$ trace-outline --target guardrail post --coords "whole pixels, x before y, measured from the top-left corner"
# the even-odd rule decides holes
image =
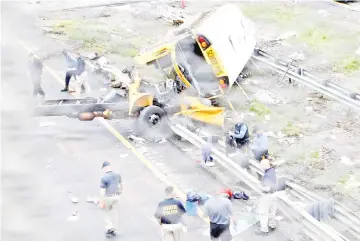
[[[334,200],[330,199],[331,200],[326,200],[318,202],[312,203],[308,208],[308,213],[316,219],[316,220],[321,221],[325,221],[332,217],[334,217],[334,204],[335,206]]]

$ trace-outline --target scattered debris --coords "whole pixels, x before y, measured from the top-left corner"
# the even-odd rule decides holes
[[[70,200],[71,200],[71,202],[75,204],[79,202],[79,199],[71,194],[71,192],[68,192]]]
[[[342,163],[346,165],[350,166],[354,165],[354,161],[353,163],[348,157],[344,156],[342,156],[341,159],[341,163]]]
[[[87,197],[86,202],[96,204],[94,205],[98,205],[99,201],[100,201],[99,198],[95,197]]]
[[[322,9],[318,11],[318,14],[324,17],[327,17],[331,14],[327,11]]]
[[[287,32],[286,32],[279,36],[276,40],[280,41],[289,39],[290,38],[297,37],[298,33],[297,35],[297,32],[291,31]]]
[[[124,158],[128,157],[128,153],[124,153],[126,154],[120,154],[120,158]]]
[[[266,120],[270,120],[270,115],[266,115],[264,116]]]
[[[313,107],[309,106],[306,106],[308,107],[305,107],[306,114],[308,115],[313,111]]]
[[[292,54],[288,57],[291,59],[297,61],[304,61],[305,59],[305,57],[303,53],[302,52],[298,53],[300,52],[296,52]]]
[[[182,20],[173,20],[173,24],[174,26],[178,26],[184,23],[184,21]]]
[[[79,216],[79,215],[78,211],[76,211],[72,213],[72,215],[67,218],[67,221],[77,221]]]
[[[279,138],[283,138],[286,137],[285,133],[284,135],[281,131],[277,133],[277,137]]]
[[[260,90],[255,94],[255,98],[259,101],[263,103],[270,104],[279,104],[283,102],[283,101],[274,94],[272,92],[265,90]]]
[[[145,140],[145,139],[138,137],[134,135],[129,135],[128,138],[129,140],[139,144],[144,144]]]
[[[40,122],[40,126],[43,127],[48,127],[53,126],[56,124],[53,122]]]

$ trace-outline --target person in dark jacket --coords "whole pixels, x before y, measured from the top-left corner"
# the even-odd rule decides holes
[[[167,240],[180,241],[181,239],[181,235],[183,231],[184,222],[183,221],[183,216],[186,212],[186,210],[182,203],[178,200],[174,198],[174,191],[173,187],[169,186],[165,189],[166,198],[158,204],[155,214],[155,216],[158,220],[162,228],[163,232],[163,240]]]
[[[43,65],[42,60],[33,53],[31,53],[29,57],[30,57],[30,60],[28,64],[28,68],[31,76],[33,87],[33,96],[35,97],[38,95],[42,96],[43,98],[45,95],[41,85],[41,81],[43,69]]]
[[[60,90],[64,92],[69,90],[69,87],[70,81],[72,77],[76,78],[77,60],[73,58],[64,50],[62,52],[65,57],[66,62],[67,66],[65,77],[65,85],[64,89]]]
[[[85,92],[86,93],[92,92],[89,84],[88,83],[87,78],[88,80],[88,75],[86,69],[86,65],[84,60],[81,56],[80,53],[77,53],[76,66],[75,74],[76,78],[76,89],[75,87],[77,97],[81,98],[81,93]]]
[[[271,191],[271,192],[275,192],[277,189],[277,180],[275,168],[272,167],[268,159],[263,159],[260,164],[260,167],[264,170],[264,174],[261,181],[262,185],[270,187]]]
[[[247,154],[247,148],[250,142],[250,137],[248,127],[243,121],[243,117],[238,117],[234,126],[234,131],[229,133],[226,140],[229,151],[231,146],[241,149],[246,149],[244,154]]]

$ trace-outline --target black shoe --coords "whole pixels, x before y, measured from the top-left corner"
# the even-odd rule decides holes
[[[67,85],[66,87],[65,85],[65,88],[61,90],[61,92],[65,92],[69,90]]]
[[[111,237],[116,236],[115,229],[111,229],[107,231],[106,234],[107,237]]]

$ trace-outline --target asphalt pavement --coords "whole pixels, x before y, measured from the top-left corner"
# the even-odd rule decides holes
[[[119,222],[119,240],[160,240],[160,229],[153,216],[157,203],[164,198],[163,189],[170,183],[176,185],[182,194],[192,190],[213,194],[221,188],[220,184],[202,171],[198,164],[169,143],[157,144],[135,145],[136,149],[129,149],[128,142],[116,134],[126,134],[129,130],[129,121],[109,121],[116,132],[109,132],[108,128],[100,121],[82,122],[64,117],[47,117],[35,118],[31,117],[31,106],[36,104],[31,95],[32,87],[27,74],[27,65],[29,50],[35,51],[40,54],[55,54],[45,63],[49,68],[43,73],[43,85],[47,99],[72,98],[70,94],[59,92],[63,86],[60,80],[64,75],[65,62],[59,53],[66,46],[44,36],[39,28],[41,7],[20,2],[2,2],[2,8],[1,75],[2,79],[1,86],[2,107],[1,111],[2,203],[2,238],[7,241],[18,240],[63,240],[104,240],[104,225],[101,211],[96,205],[86,202],[87,197],[99,197],[99,183],[102,173],[100,168],[102,160],[109,160],[113,164],[114,170],[122,175],[124,182],[124,191],[122,195],[118,214]],[[206,235],[208,224],[199,217],[185,217],[189,227],[184,240],[210,240]],[[241,238],[246,239],[251,237],[255,240],[285,240],[278,237],[254,238],[252,228]],[[90,76],[90,83],[97,92],[102,83],[98,76]],[[79,198],[79,203],[73,204],[69,195]],[[240,211],[245,205],[239,204],[235,208]]]

